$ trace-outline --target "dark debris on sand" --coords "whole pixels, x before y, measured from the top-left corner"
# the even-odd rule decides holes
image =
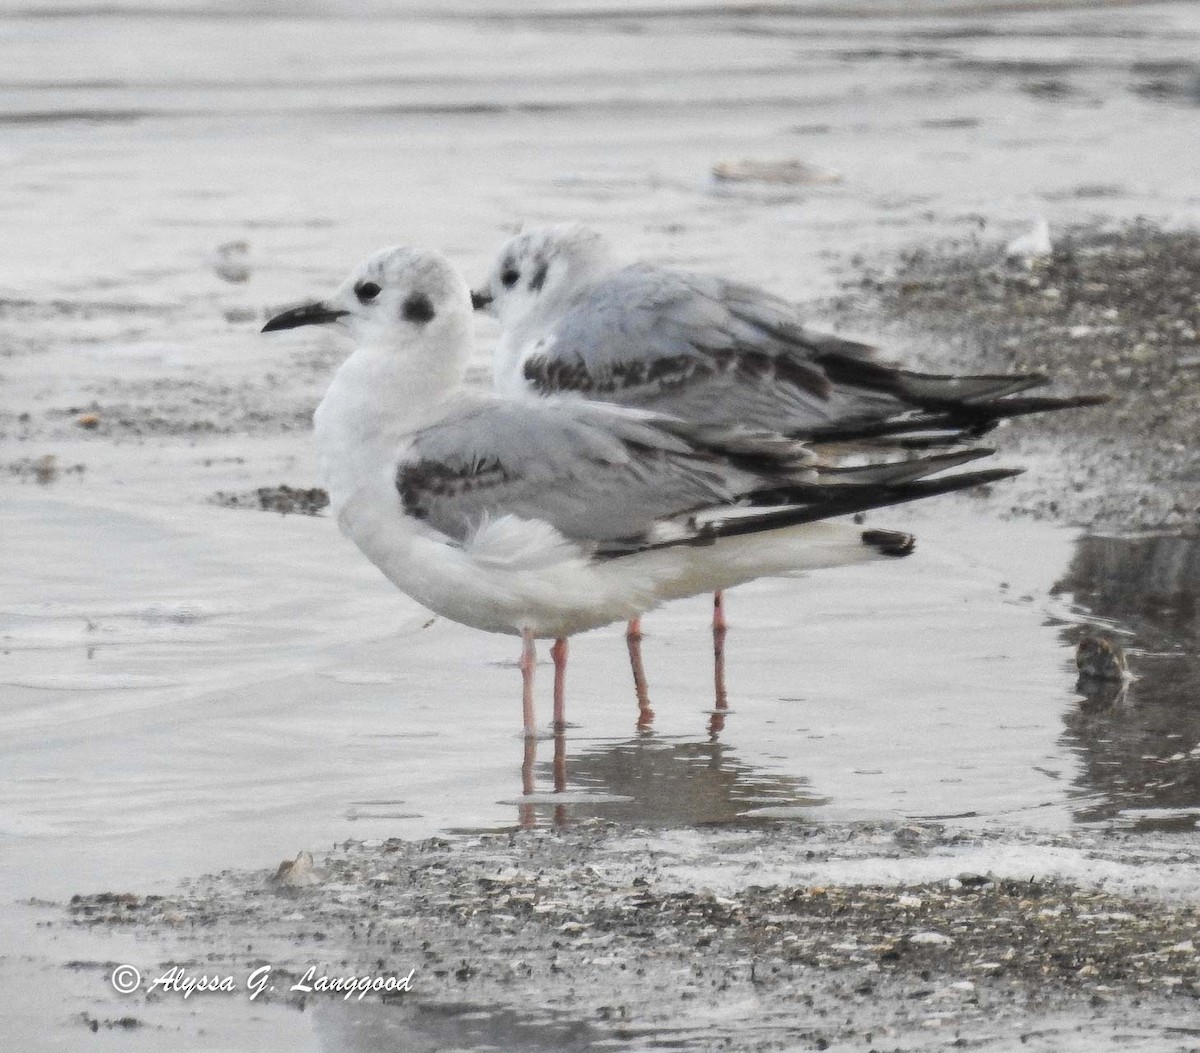
[[[225,507],[251,509],[276,512],[283,515],[298,514],[314,516],[320,514],[329,504],[328,493],[320,487],[298,488],[283,484],[277,486],[261,487],[246,493],[233,493],[218,491],[211,498],[212,502]]]
[[[1079,227],[1056,233],[1053,253],[1027,267],[1005,263],[1000,246],[974,243],[910,252],[889,272],[866,270],[835,306],[847,324],[865,328],[881,319],[900,328],[908,338],[934,338],[943,353],[949,347],[952,363],[925,360],[924,366],[983,370],[1047,372],[1054,380],[1054,393],[1110,392],[1114,401],[1100,408],[1043,415],[1013,424],[1012,433],[1026,449],[1041,450],[1060,468],[1057,484],[1037,492],[1029,478],[1016,485],[1014,511],[1063,518],[1081,526],[1121,529],[1200,530],[1200,476],[1194,451],[1200,434],[1200,231],[1167,231],[1144,221],[1113,228]]]

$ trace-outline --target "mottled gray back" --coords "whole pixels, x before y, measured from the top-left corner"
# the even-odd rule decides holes
[[[654,409],[684,418],[803,434],[806,428],[894,411],[901,405],[891,394],[834,384],[819,359],[832,354],[850,363],[872,361],[873,351],[868,346],[810,331],[798,322],[794,306],[761,290],[709,276],[672,271],[642,264],[620,269],[579,294],[556,325],[537,344],[524,365],[526,379],[541,393],[571,392]]]

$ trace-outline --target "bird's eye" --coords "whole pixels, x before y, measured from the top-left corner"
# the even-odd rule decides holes
[[[402,314],[404,319],[412,322],[423,323],[430,321],[435,317],[435,311],[432,303],[428,297],[422,294],[413,294],[405,300],[402,309]]]
[[[509,268],[504,271],[501,275],[501,282],[506,288],[510,288],[516,284],[520,277],[519,271]]]
[[[360,302],[365,304],[374,300],[381,293],[381,287],[377,284],[373,282],[361,282],[355,286],[355,293]]]

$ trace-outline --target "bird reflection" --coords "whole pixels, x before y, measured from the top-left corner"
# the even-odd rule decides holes
[[[765,805],[816,806],[826,801],[811,790],[807,779],[768,773],[742,762],[734,749],[714,739],[696,740],[666,739],[644,730],[630,739],[594,745],[570,760],[570,787],[581,795],[565,803],[553,802],[553,794],[537,795],[538,779],[552,783],[555,795],[568,790],[567,743],[565,733],[554,734],[552,759],[538,764],[536,751],[548,741],[527,740],[521,774],[524,795],[533,799],[518,805],[519,826],[530,829],[541,820],[557,827],[591,815],[643,826],[690,826],[732,822],[743,818],[748,810]]]
[[[1129,694],[1129,682],[1122,679],[1110,679],[1079,676],[1074,689],[1082,696],[1081,707],[1094,712],[1111,707],[1132,704]]]
[[[589,814],[641,825],[682,826],[729,822],[742,818],[751,807],[766,805],[808,806],[826,803],[809,789],[807,779],[769,774],[739,761],[735,750],[719,741],[730,711],[725,676],[725,641],[728,629],[719,606],[713,620],[714,674],[714,705],[708,712],[705,740],[668,740],[653,734],[654,715],[641,656],[642,633],[639,620],[630,621],[626,638],[633,673],[637,715],[632,739],[593,746],[571,760],[571,785],[581,795],[564,802],[553,798],[568,792],[567,726],[556,722],[552,739],[525,738],[521,769],[522,799],[518,804],[518,822],[521,828],[533,828],[542,819],[557,827]],[[538,764],[539,749],[545,750],[547,742],[552,743],[552,760]],[[553,787],[553,793],[537,790],[539,778]]]
[[[554,793],[559,794],[566,792],[567,775],[565,727],[556,722],[553,738],[553,755],[552,768]],[[524,740],[524,755],[522,765],[522,793],[524,797],[532,797],[536,791],[536,765],[538,738],[526,736]],[[523,802],[518,804],[518,823],[522,829],[529,829],[535,826],[537,821],[537,804]],[[568,817],[565,804],[553,804],[553,826],[565,825]]]

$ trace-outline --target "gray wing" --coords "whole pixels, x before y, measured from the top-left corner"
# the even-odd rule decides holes
[[[467,398],[438,422],[414,434],[396,470],[396,483],[405,511],[453,539],[466,544],[486,522],[506,515],[548,523],[569,539],[588,545],[592,555],[606,559],[669,546],[708,544],[718,539],[777,529],[928,497],[1009,477],[1020,470],[1000,469],[929,478],[992,452],[979,448],[857,467],[831,468],[817,465],[805,446],[774,434],[687,424],[675,419],[603,403],[555,399],[517,401],[487,396]],[[895,556],[911,551],[911,537],[867,530],[861,540]]]
[[[438,423],[417,432],[397,469],[396,482],[405,510],[455,540],[468,539],[486,518],[509,515],[546,521],[572,540],[598,543],[642,539],[660,522],[700,509],[733,502],[740,493],[805,477],[812,455],[796,444],[774,436],[718,434],[636,410],[572,399],[508,400],[483,396],[467,400]]]
[[[525,379],[543,394],[567,391],[656,410],[692,420],[704,420],[793,433],[857,417],[868,419],[902,408],[892,393],[835,381],[824,361],[833,355],[844,368],[879,373],[869,346],[810,331],[798,323],[794,306],[757,289],[711,277],[638,265],[616,272],[586,291],[526,356]]]

